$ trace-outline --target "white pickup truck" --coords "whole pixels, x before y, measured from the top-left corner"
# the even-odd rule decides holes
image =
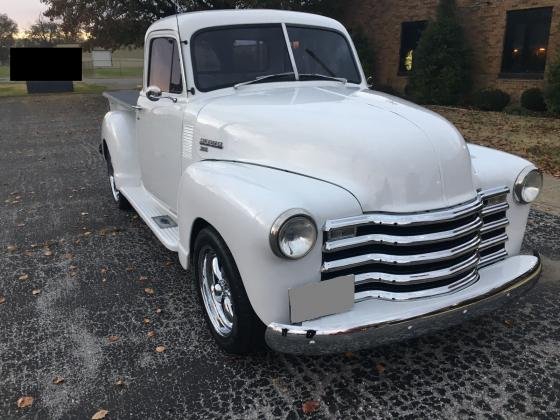
[[[209,327],[218,344],[228,352],[246,354],[265,344],[280,352],[316,354],[355,350],[429,333],[490,312],[528,290],[537,281],[542,267],[538,255],[519,255],[529,211],[542,186],[542,174],[528,161],[505,153],[466,143],[458,131],[441,116],[407,101],[369,89],[353,43],[344,27],[333,19],[302,13],[262,10],[237,10],[181,14],[156,21],[145,36],[145,70],[141,92],[105,93],[111,106],[103,121],[101,151],[106,160],[113,197],[120,208],[133,207],[165,247],[177,253],[182,267],[192,269]]]

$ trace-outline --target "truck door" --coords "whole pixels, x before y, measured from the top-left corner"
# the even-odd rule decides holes
[[[143,88],[139,96],[136,126],[139,149],[141,174],[144,188],[160,201],[175,214],[177,209],[177,191],[181,173],[181,142],[183,118],[183,112],[186,101],[186,96],[182,64],[177,41],[172,32],[168,33],[158,31],[157,35],[149,37],[146,44],[148,50],[146,54]],[[161,91],[161,97],[155,101],[148,98],[146,93],[148,86],[157,86]]]

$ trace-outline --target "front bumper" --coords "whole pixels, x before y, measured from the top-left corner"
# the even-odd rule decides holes
[[[480,278],[476,283],[462,290],[448,295],[403,302],[386,301],[373,299],[356,303],[351,311],[321,318],[296,325],[272,323],[266,328],[265,339],[269,347],[280,352],[296,354],[325,354],[359,350],[431,333],[491,312],[525,293],[536,284],[542,269],[540,257],[536,254],[514,256],[479,270]]]

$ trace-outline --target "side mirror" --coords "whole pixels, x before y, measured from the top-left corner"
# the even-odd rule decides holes
[[[146,93],[146,97],[151,101],[158,101],[162,96],[162,92],[160,88],[154,85],[147,87]]]
[[[372,76],[368,76],[367,79],[367,84],[369,89],[372,89],[373,87],[374,81],[374,77]]]

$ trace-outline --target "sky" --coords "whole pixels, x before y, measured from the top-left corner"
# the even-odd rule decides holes
[[[28,29],[31,24],[37,19],[42,12],[46,10],[46,6],[38,0],[0,0],[0,13],[6,14],[17,23],[20,33]]]

